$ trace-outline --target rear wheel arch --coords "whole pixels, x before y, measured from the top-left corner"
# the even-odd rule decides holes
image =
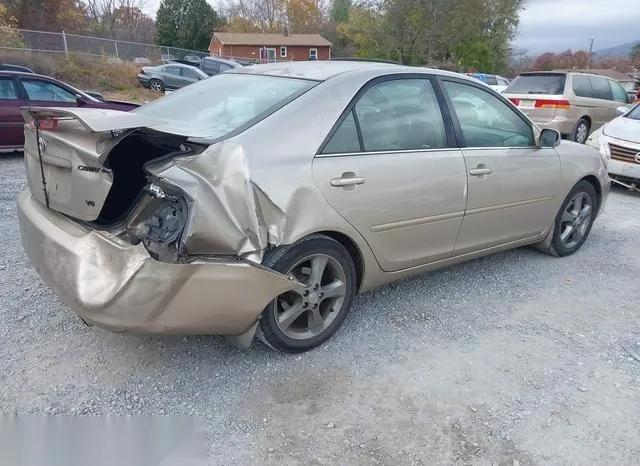
[[[364,259],[361,251],[357,244],[348,236],[346,234],[335,231],[321,231],[313,234],[327,236],[337,241],[345,247],[349,253],[354,263],[356,271],[356,287],[359,291],[364,275]]]

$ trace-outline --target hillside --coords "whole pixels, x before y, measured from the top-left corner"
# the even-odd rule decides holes
[[[609,48],[596,51],[595,52],[596,55],[602,57],[627,57],[630,52],[633,45],[640,42],[640,39],[639,41],[632,42]]]

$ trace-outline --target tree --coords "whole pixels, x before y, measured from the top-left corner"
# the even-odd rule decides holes
[[[629,58],[633,67],[640,68],[640,42],[638,42],[633,45],[629,54]]]
[[[3,0],[3,3],[7,8],[8,15],[16,19],[16,23],[19,28],[59,32],[63,30],[72,33],[79,33],[84,32],[86,25],[86,21],[84,5],[80,0]]]
[[[9,16],[6,5],[0,4],[0,47],[18,48],[22,48],[26,46],[20,35],[15,29],[18,23],[17,19],[15,17]]]
[[[349,13],[352,6],[352,0],[332,0],[330,7],[330,20],[337,24],[346,23],[349,18]]]
[[[86,7],[89,23],[90,33],[97,36],[130,41],[148,43],[153,42],[155,35],[155,24],[152,18],[144,14],[143,10],[147,5],[147,0],[86,0]]]
[[[213,32],[220,20],[214,9],[204,0],[162,0],[159,7],[156,18],[156,25],[157,31],[156,42],[160,45],[196,50],[207,51]]]

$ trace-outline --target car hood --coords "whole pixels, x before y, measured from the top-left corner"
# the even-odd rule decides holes
[[[603,133],[607,136],[618,139],[620,139],[636,143],[640,143],[640,120],[623,117],[616,118],[603,127]]]

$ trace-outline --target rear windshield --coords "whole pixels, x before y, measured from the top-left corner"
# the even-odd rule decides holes
[[[161,119],[176,127],[190,128],[192,134],[200,134],[207,138],[217,139],[248,124],[257,122],[315,85],[316,81],[260,75],[254,75],[234,73],[223,73],[188,86],[135,109],[134,112]]]
[[[503,93],[510,94],[535,94],[562,95],[564,91],[566,75],[562,74],[526,74],[517,76],[514,80]]]
[[[628,118],[638,120],[640,120],[640,104],[637,104],[626,116],[625,114],[626,118]]]

